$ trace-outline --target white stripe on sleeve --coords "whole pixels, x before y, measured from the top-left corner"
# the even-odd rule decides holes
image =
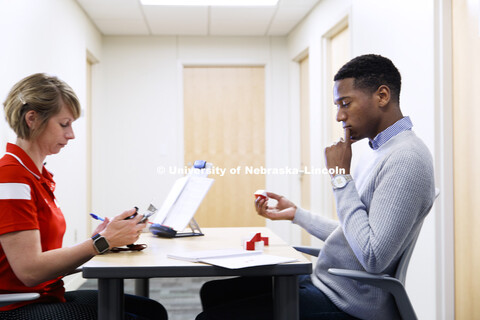
[[[31,200],[31,190],[29,185],[28,184],[16,183],[0,183],[0,200],[8,200],[12,199],[21,200]]]

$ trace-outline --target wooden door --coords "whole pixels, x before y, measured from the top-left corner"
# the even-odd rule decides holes
[[[202,159],[212,163],[215,169],[226,170],[224,176],[219,172],[208,176],[216,180],[194,217],[201,227],[224,227],[265,226],[265,219],[257,215],[254,209],[254,198],[253,194],[256,190],[265,188],[265,176],[261,174],[246,173],[247,168],[265,168],[265,76],[263,67],[184,67],[184,153],[185,165],[190,166],[194,160]]]

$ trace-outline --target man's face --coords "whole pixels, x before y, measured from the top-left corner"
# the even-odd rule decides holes
[[[349,128],[351,139],[357,141],[366,138],[372,139],[377,135],[380,123],[380,108],[376,105],[375,93],[371,94],[361,89],[354,89],[354,78],[348,78],[335,81],[333,93],[334,103],[337,107],[336,121],[341,122],[344,129]]]

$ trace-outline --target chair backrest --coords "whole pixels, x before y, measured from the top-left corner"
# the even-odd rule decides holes
[[[408,265],[420,233],[422,225],[423,225],[423,220],[422,222],[417,232],[417,233],[411,242],[407,247],[404,252],[398,264],[397,269],[395,273],[395,278],[397,278],[404,286],[405,284],[406,276]],[[435,188],[435,195],[434,202],[437,197],[438,197],[440,192],[439,188]]]
[[[395,278],[396,278],[404,285],[405,285],[406,275],[409,263],[411,257],[421,229],[421,225],[417,233],[414,238],[409,245],[408,245],[398,263],[397,268],[395,274]]]

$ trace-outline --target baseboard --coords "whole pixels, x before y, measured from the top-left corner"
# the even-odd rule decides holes
[[[66,276],[63,278],[64,284],[66,291],[70,291],[77,290],[80,286],[86,282],[86,281],[87,280],[82,277],[82,273],[80,272],[81,273],[77,273],[70,275]]]

